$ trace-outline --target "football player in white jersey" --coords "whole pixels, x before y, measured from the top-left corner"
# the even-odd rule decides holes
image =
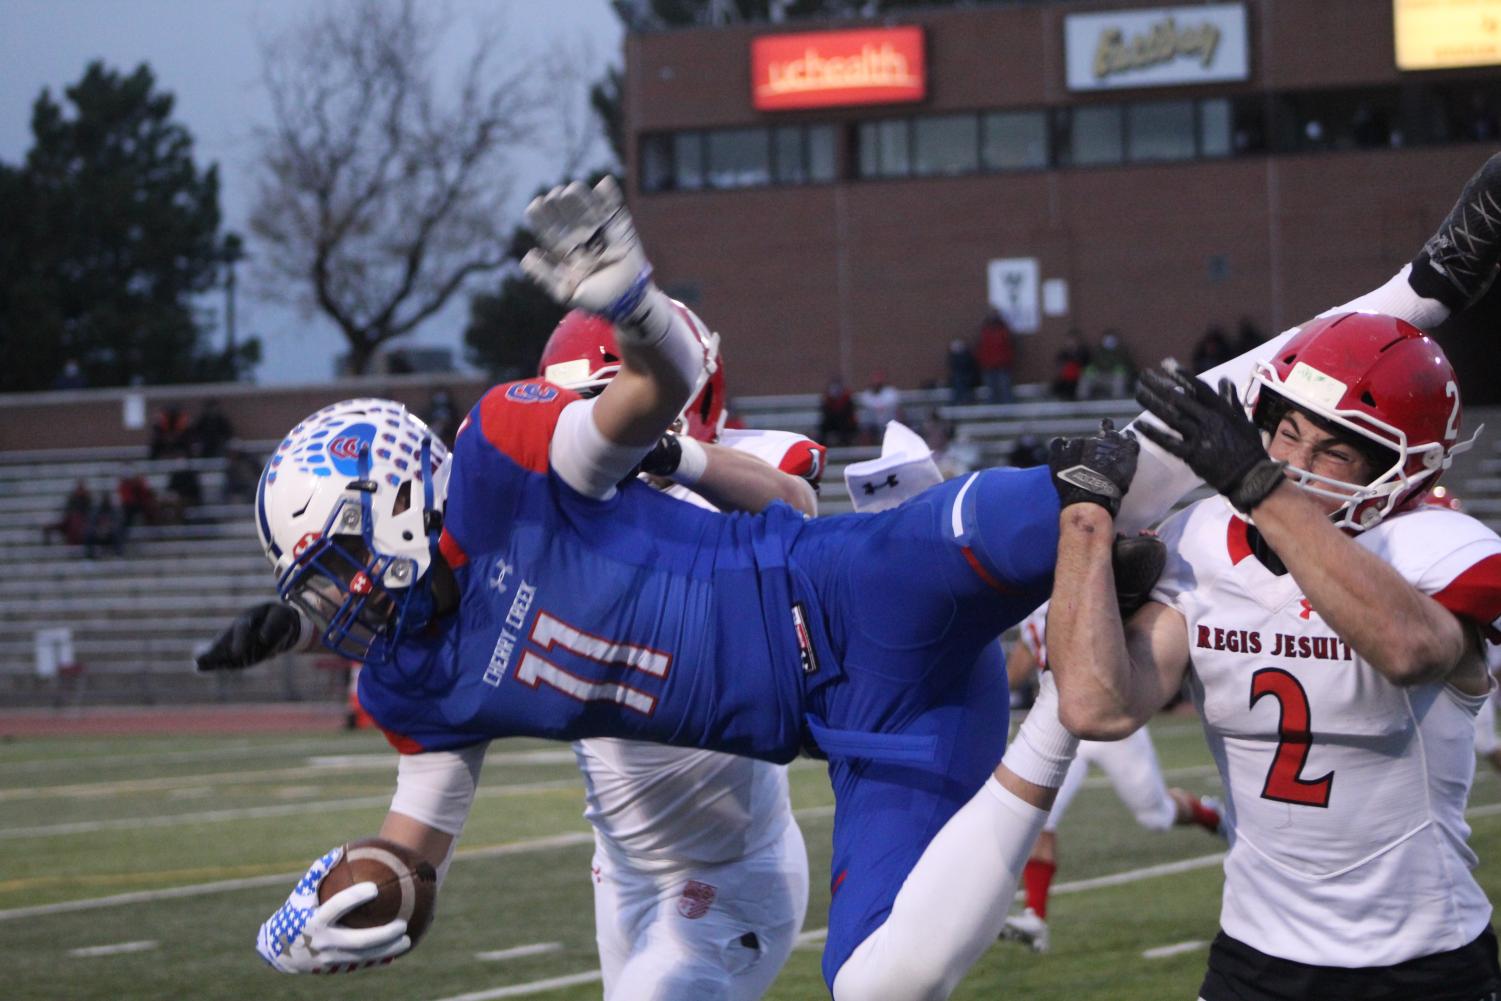
[[[1139,433],[1182,460],[1225,497],[1201,501],[1167,521],[1161,533],[1171,555],[1153,598],[1122,627],[1111,593],[1108,510],[1084,503],[1064,508],[1048,639],[1064,724],[1085,736],[1110,740],[1135,730],[1187,678],[1226,790],[1230,832],[1221,920],[1199,996],[1206,1001],[1362,1001],[1482,1001],[1501,989],[1490,903],[1475,880],[1464,810],[1474,771],[1473,718],[1491,687],[1481,647],[1501,636],[1501,538],[1469,516],[1419,503],[1460,449],[1460,401],[1454,373],[1438,345],[1401,319],[1356,312],[1308,323],[1253,372],[1244,407],[1227,381],[1216,391],[1171,366],[1145,374],[1138,398],[1168,428],[1140,421]]]
[[[1082,740],[1021,876],[1026,899],[1022,911],[1007,918],[1003,937],[1024,944],[1036,952],[1048,952],[1051,934],[1046,919],[1050,888],[1057,869],[1057,830],[1093,764],[1105,773],[1118,797],[1131,811],[1138,824],[1150,831],[1166,831],[1176,826],[1196,825],[1213,834],[1221,834],[1222,820],[1219,801],[1167,785],[1146,725],[1118,742]],[[1046,602],[1019,625],[1019,637],[1007,656],[1006,669],[1013,690],[1039,676],[1041,685],[1052,687],[1054,683],[1048,669],[1045,636],[1048,607]]]
[[[764,995],[790,954],[807,909],[809,869],[805,843],[791,811],[786,766],[717,752],[598,737],[572,744],[586,783],[586,817],[594,828],[596,848],[592,864],[596,933],[606,1001],[754,1001]],[[713,373],[679,420],[677,429],[643,464],[663,490],[686,502],[714,508],[703,496],[670,480],[687,449],[713,442],[761,459],[782,476],[816,487],[823,468],[823,447],[800,435],[776,431],[724,430],[726,400],[723,361],[716,354]],[[612,323],[596,315],[574,309],[559,323],[543,351],[538,374],[554,383],[588,396],[603,390],[621,365]],[[805,488],[804,513],[817,513],[813,492]],[[759,495],[736,498],[737,508]]]
[[[1475,720],[1475,752],[1488,763],[1493,770],[1501,772],[1501,742],[1497,742],[1495,701],[1501,694],[1501,690],[1494,687],[1491,696],[1480,707]],[[1440,484],[1424,496],[1424,504],[1460,511],[1465,510],[1460,498]],[[1486,650],[1487,667],[1494,679],[1501,670],[1501,646],[1487,643]]]

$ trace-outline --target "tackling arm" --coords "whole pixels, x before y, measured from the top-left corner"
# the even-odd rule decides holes
[[[1048,659],[1058,687],[1060,720],[1070,731],[1085,739],[1121,740],[1147,722],[1180,686],[1189,662],[1186,627],[1182,615],[1162,604],[1149,602],[1123,627],[1117,604],[1111,556],[1115,528],[1106,509],[1094,504],[1073,504],[1061,511],[1059,552],[1047,628]]]
[[[1281,557],[1313,608],[1341,638],[1388,680],[1402,686],[1446,679],[1460,664],[1480,669],[1461,672],[1479,686],[1475,694],[1486,693],[1482,661],[1474,628],[1467,628],[1456,616],[1404,579],[1392,566],[1342,533],[1307,494],[1285,483],[1275,488],[1254,508],[1255,524],[1269,545]]]

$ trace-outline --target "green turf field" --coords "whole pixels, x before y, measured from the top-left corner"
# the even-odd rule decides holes
[[[481,794],[443,894],[438,923],[420,949],[384,969],[328,978],[288,978],[270,972],[252,951],[256,930],[312,859],[335,843],[375,832],[392,788],[395,755],[372,733],[11,740],[0,747],[0,996],[6,999],[373,999],[599,998],[592,930],[588,827],[581,818],[581,784],[566,746],[502,740],[492,745]],[[1206,859],[1221,845],[1197,828],[1156,835],[1141,830],[1098,779],[1081,794],[1060,833],[1060,865],[1052,907],[1053,951],[1042,957],[999,942],[973,971],[955,998],[1147,1001],[1194,997],[1205,949],[1190,945],[1164,958],[1146,958],[1147,951],[1207,940],[1214,933],[1220,878],[1213,861],[1173,867],[1166,863]],[[825,997],[818,969],[832,800],[820,766],[800,761],[792,770],[794,802],[812,854],[814,890],[805,929],[811,942],[794,955],[769,997],[782,1000]],[[1218,787],[1195,721],[1164,717],[1152,729],[1170,783],[1209,793]],[[1482,770],[1471,806],[1481,880],[1491,894],[1501,891],[1501,778]],[[486,955],[526,946],[543,947],[513,959]]]

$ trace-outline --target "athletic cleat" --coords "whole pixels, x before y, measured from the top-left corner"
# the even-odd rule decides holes
[[[1007,916],[1001,935],[1002,940],[1016,941],[1028,947],[1035,953],[1046,953],[1049,948],[1049,933],[1046,921],[1031,908],[1027,907],[1019,914]]]
[[[1457,312],[1472,304],[1482,296],[1494,277],[1501,258],[1501,154],[1495,154],[1487,161],[1467,183],[1454,207],[1414,260],[1408,280],[1414,291],[1427,298],[1435,299]]]

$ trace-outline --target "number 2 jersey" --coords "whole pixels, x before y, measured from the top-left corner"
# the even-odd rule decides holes
[[[1252,552],[1247,525],[1220,499],[1211,497],[1170,518],[1160,532],[1171,556],[1153,597],[1186,617],[1191,664],[1188,683],[1227,793],[1231,838],[1225,869],[1221,922],[1225,933],[1269,955],[1317,966],[1378,967],[1464,946],[1487,926],[1492,908],[1470,872],[1476,864],[1464,812],[1474,771],[1473,720],[1481,701],[1442,682],[1401,687],[1386,680],[1331,629],[1310,605],[1290,573],[1272,574]],[[1353,539],[1443,606],[1496,639],[1495,620],[1501,613],[1501,539],[1479,522],[1455,511],[1423,508],[1389,517]]]

